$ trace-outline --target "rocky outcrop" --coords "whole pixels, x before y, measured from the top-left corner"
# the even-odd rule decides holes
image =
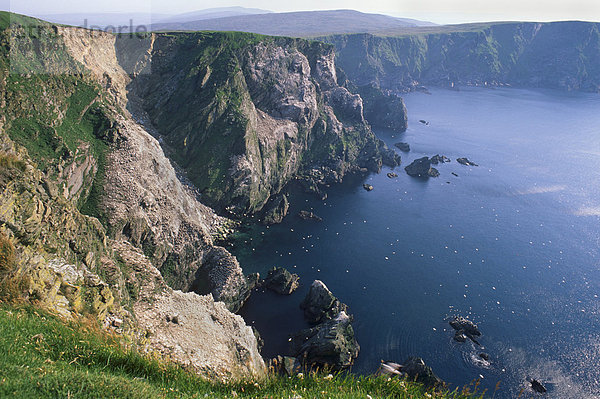
[[[298,213],[298,217],[304,220],[314,221],[318,222],[322,222],[324,220],[323,219],[311,211],[307,211],[303,210]]]
[[[309,368],[313,367],[340,370],[347,368],[352,365],[359,352],[360,348],[355,338],[352,326],[352,317],[347,314],[347,306],[339,301],[320,280],[315,280],[312,284],[309,292],[299,307],[304,310],[305,319],[316,326],[301,331],[293,335],[290,340],[292,353],[297,357],[299,363]]]
[[[286,268],[277,267],[270,270],[264,282],[264,286],[269,289],[279,294],[284,295],[289,295],[295,291],[299,286],[299,275],[290,273]]]
[[[322,189],[321,181],[313,179],[310,171],[317,169],[332,177],[331,181],[339,182],[348,171],[378,171],[383,163],[397,165],[399,160],[374,136],[364,118],[362,98],[337,84],[333,47],[321,43],[281,38],[266,40],[239,33],[180,33],[173,35],[156,34],[152,42],[140,39],[140,46],[146,46],[152,55],[151,73],[137,75],[130,86],[131,92],[140,99],[157,131],[173,151],[173,155],[202,194],[202,200],[222,211],[239,216],[258,212],[295,177],[310,181],[316,191]],[[131,42],[123,43],[122,52],[131,50]]]
[[[354,331],[351,324],[352,320],[344,311],[340,311],[335,317],[319,324],[312,328],[303,330],[292,336],[291,341],[292,351],[302,363],[311,366],[321,368],[330,368],[334,370],[341,370],[350,367],[358,355],[360,348],[354,336]]]
[[[456,317],[449,321],[450,326],[455,330],[455,334],[454,339],[458,342],[466,342],[467,338],[471,339],[475,344],[480,345],[476,338],[482,335],[476,324],[469,320],[462,317]]]
[[[238,379],[264,375],[265,368],[252,330],[228,309],[237,310],[250,293],[248,283],[234,257],[222,248],[214,247],[212,239],[229,222],[198,201],[196,194],[165,156],[159,142],[122,107],[128,101],[124,89],[130,77],[119,67],[115,49],[115,35],[81,29],[50,27],[48,37],[56,41],[54,57],[48,58],[43,48],[27,47],[27,59],[35,69],[37,57],[45,59],[48,70],[69,70],[70,74],[23,74],[17,83],[6,82],[6,69],[0,68],[1,107],[0,158],[7,156],[17,166],[0,170],[0,233],[14,245],[15,262],[3,272],[3,281],[15,280],[13,287],[30,300],[67,317],[89,314],[120,332],[138,336],[156,350],[204,375],[221,379]],[[174,291],[172,287],[190,290],[192,286],[207,290],[206,295]],[[8,56],[3,46],[0,61],[3,66]],[[20,124],[21,119],[31,121],[26,125]],[[43,137],[34,143],[31,137]],[[2,31],[2,41],[8,32]]]
[[[479,165],[471,161],[467,158],[458,158],[457,161],[460,164],[467,166],[479,166]]]
[[[267,225],[271,225],[281,223],[283,219],[287,214],[289,209],[289,202],[287,196],[282,194],[279,194],[270,200],[265,209],[263,218],[262,219],[263,224]]]
[[[402,142],[398,142],[400,143],[396,143],[393,145],[402,151],[405,152],[410,152],[410,146],[408,143]]]
[[[347,311],[347,306],[339,301],[331,292],[321,280],[314,280],[306,297],[300,305],[300,307],[304,312],[304,317],[309,323],[316,324],[333,318],[342,311]]]
[[[448,163],[452,161],[447,157],[444,155],[440,155],[438,154],[431,157],[431,164],[437,165],[438,164]]]
[[[427,388],[440,387],[444,386],[444,382],[436,375],[430,367],[426,365],[423,359],[416,357],[410,357],[403,363],[402,372],[406,374],[409,379],[416,381],[422,384]]]
[[[251,327],[247,326],[242,318],[231,313],[222,302],[215,302],[211,296],[201,296],[194,293],[185,293],[171,289],[164,281],[160,273],[140,250],[125,242],[114,242],[114,249],[120,259],[132,269],[132,273],[127,277],[127,288],[136,292],[133,308],[136,318],[138,331],[146,336],[146,350],[161,353],[187,367],[214,379],[223,380],[239,379],[251,377],[260,378],[265,375],[265,365],[258,351],[256,338]]]
[[[225,249],[221,247],[212,247],[203,258],[201,265],[197,270],[194,282],[189,289],[201,295],[211,294],[215,300],[225,303],[228,309],[233,312],[237,312],[248,298],[251,292],[251,287],[240,266],[236,258]]]
[[[428,157],[424,157],[416,160],[406,167],[405,168],[406,173],[411,176],[414,177],[426,178],[431,177],[438,177],[439,173],[436,168],[431,167],[431,161]]]

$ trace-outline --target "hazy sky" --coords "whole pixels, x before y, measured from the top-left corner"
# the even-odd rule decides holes
[[[397,16],[423,19],[439,23],[454,23],[478,21],[507,20],[530,20],[541,21],[577,19],[600,22],[600,0],[424,0],[312,0],[292,1],[270,0],[154,0],[150,1],[136,0],[98,0],[92,1],[74,0],[0,0],[0,8],[30,15],[64,13],[131,12],[148,12],[172,14],[216,7],[238,6],[260,8],[275,11],[289,11],[327,9],[354,9],[365,12],[385,13]]]

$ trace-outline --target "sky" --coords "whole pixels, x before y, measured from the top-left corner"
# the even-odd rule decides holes
[[[138,0],[97,0],[93,1],[77,0],[0,0],[0,8],[29,15],[77,13],[132,12],[167,14],[174,14],[216,7],[240,6],[265,9],[278,12],[329,9],[353,9],[364,12],[381,13],[402,17],[421,19],[441,24],[492,21],[543,21],[566,20],[583,20],[600,22],[600,0],[430,0],[307,0],[297,1],[265,0]]]

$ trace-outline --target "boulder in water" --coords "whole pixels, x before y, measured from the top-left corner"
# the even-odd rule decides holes
[[[464,157],[462,158],[458,158],[457,161],[459,163],[466,166],[479,166],[479,165],[475,163]]]
[[[275,267],[269,271],[264,283],[267,288],[279,294],[284,295],[289,295],[297,289],[299,285],[299,277],[297,274],[293,274],[284,268],[279,267]]]
[[[398,148],[400,150],[404,152],[410,152],[410,146],[408,143],[402,142],[398,142],[400,143],[395,143],[394,146]]]
[[[297,356],[301,363],[309,367],[320,367],[331,368],[334,370],[340,370],[345,369],[351,366],[358,355],[360,347],[355,337],[351,323],[353,319],[342,310],[335,317],[312,328],[303,330],[291,337],[292,352]]]
[[[416,177],[426,178],[430,177],[438,177],[440,172],[436,169],[431,167],[431,160],[427,157],[423,157],[414,161],[404,169],[409,176]]]
[[[331,292],[321,280],[315,280],[311,286],[309,292],[301,304],[300,307],[304,312],[305,319],[310,323],[315,324],[331,319],[342,311],[347,311],[347,306],[339,301]]]
[[[323,219],[312,212],[302,210],[298,213],[298,217],[299,217],[304,220],[309,220],[314,221],[321,222],[324,220]]]

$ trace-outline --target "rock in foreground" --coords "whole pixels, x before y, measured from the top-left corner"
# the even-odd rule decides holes
[[[350,367],[358,355],[360,348],[358,343],[354,335],[354,331],[351,324],[352,318],[342,311],[334,318],[309,329],[303,330],[296,334],[291,339],[292,351],[298,358],[303,363],[308,366],[327,367],[337,370],[341,370]]]
[[[347,306],[339,301],[331,292],[321,280],[315,280],[311,286],[309,292],[299,307],[304,310],[304,314],[305,318],[309,323],[314,324],[329,320],[335,317],[340,311],[347,311]]]
[[[404,362],[404,366],[402,368],[402,372],[406,374],[409,379],[414,380],[424,385],[425,387],[430,388],[444,385],[444,383],[433,371],[430,367],[426,365],[422,358],[415,357],[411,357]]]
[[[265,286],[269,289],[279,294],[284,295],[289,295],[297,289],[299,285],[299,277],[297,274],[293,274],[284,268],[277,267],[270,270],[265,280]]]

